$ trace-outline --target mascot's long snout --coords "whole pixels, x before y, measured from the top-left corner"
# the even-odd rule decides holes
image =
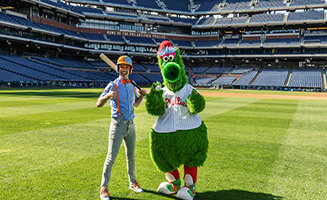
[[[181,69],[179,65],[177,63],[173,62],[168,62],[163,68],[163,77],[168,81],[172,83],[177,81],[177,79],[178,81],[181,75]]]

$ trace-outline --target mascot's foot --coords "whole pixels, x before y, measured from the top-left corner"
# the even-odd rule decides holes
[[[195,184],[190,186],[185,185],[185,186],[181,188],[182,189],[178,191],[176,197],[180,199],[187,200],[193,200],[195,195]]]
[[[178,186],[173,184],[174,183],[168,182],[162,182],[159,186],[157,190],[160,193],[168,195],[175,194],[178,190]]]

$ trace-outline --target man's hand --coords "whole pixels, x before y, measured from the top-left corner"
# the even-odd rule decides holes
[[[103,107],[108,100],[111,99],[115,99],[116,97],[116,92],[111,90],[114,88],[110,88],[112,89],[108,92],[110,93],[108,93],[100,99],[98,100],[96,106],[99,107]]]
[[[108,99],[115,99],[116,97],[116,92],[111,90],[114,88],[111,88],[110,92],[104,96]]]
[[[139,90],[140,95],[141,95],[136,101],[134,105],[136,107],[138,107],[140,105],[144,98],[147,92],[145,89],[141,89],[143,90]]]
[[[144,89],[143,89],[138,92],[144,97],[147,93],[148,92]]]

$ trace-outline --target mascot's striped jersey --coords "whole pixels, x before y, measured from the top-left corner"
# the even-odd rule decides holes
[[[194,88],[191,84],[186,84],[182,89],[175,93],[167,89],[166,87],[162,88],[163,92],[163,97],[166,102],[166,108],[163,114],[158,117],[153,128],[155,132],[162,133],[174,132],[178,130],[187,130],[194,129],[200,126],[202,122],[201,117],[197,114],[191,114],[188,109],[186,104],[187,98],[192,92]]]

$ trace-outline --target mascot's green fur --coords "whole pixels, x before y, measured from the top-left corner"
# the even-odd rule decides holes
[[[159,116],[156,123],[150,134],[150,147],[153,160],[159,170],[164,172],[168,181],[163,183],[159,186],[158,191],[165,194],[173,194],[177,192],[176,198],[185,199],[193,199],[195,195],[195,185],[197,174],[197,167],[203,165],[206,159],[208,149],[207,128],[198,115],[205,107],[205,99],[189,84],[184,68],[185,68],[178,48],[174,47],[169,41],[165,41],[160,44],[158,54],[158,62],[164,82],[164,87],[158,91],[158,85],[161,86],[159,82],[152,84],[150,93],[146,95],[146,108],[148,113],[152,115]],[[184,176],[185,186],[181,189],[181,182],[177,168],[184,164]],[[175,119],[176,115],[182,115],[180,116]],[[178,120],[181,124],[176,124]],[[169,124],[173,124],[171,128]]]

